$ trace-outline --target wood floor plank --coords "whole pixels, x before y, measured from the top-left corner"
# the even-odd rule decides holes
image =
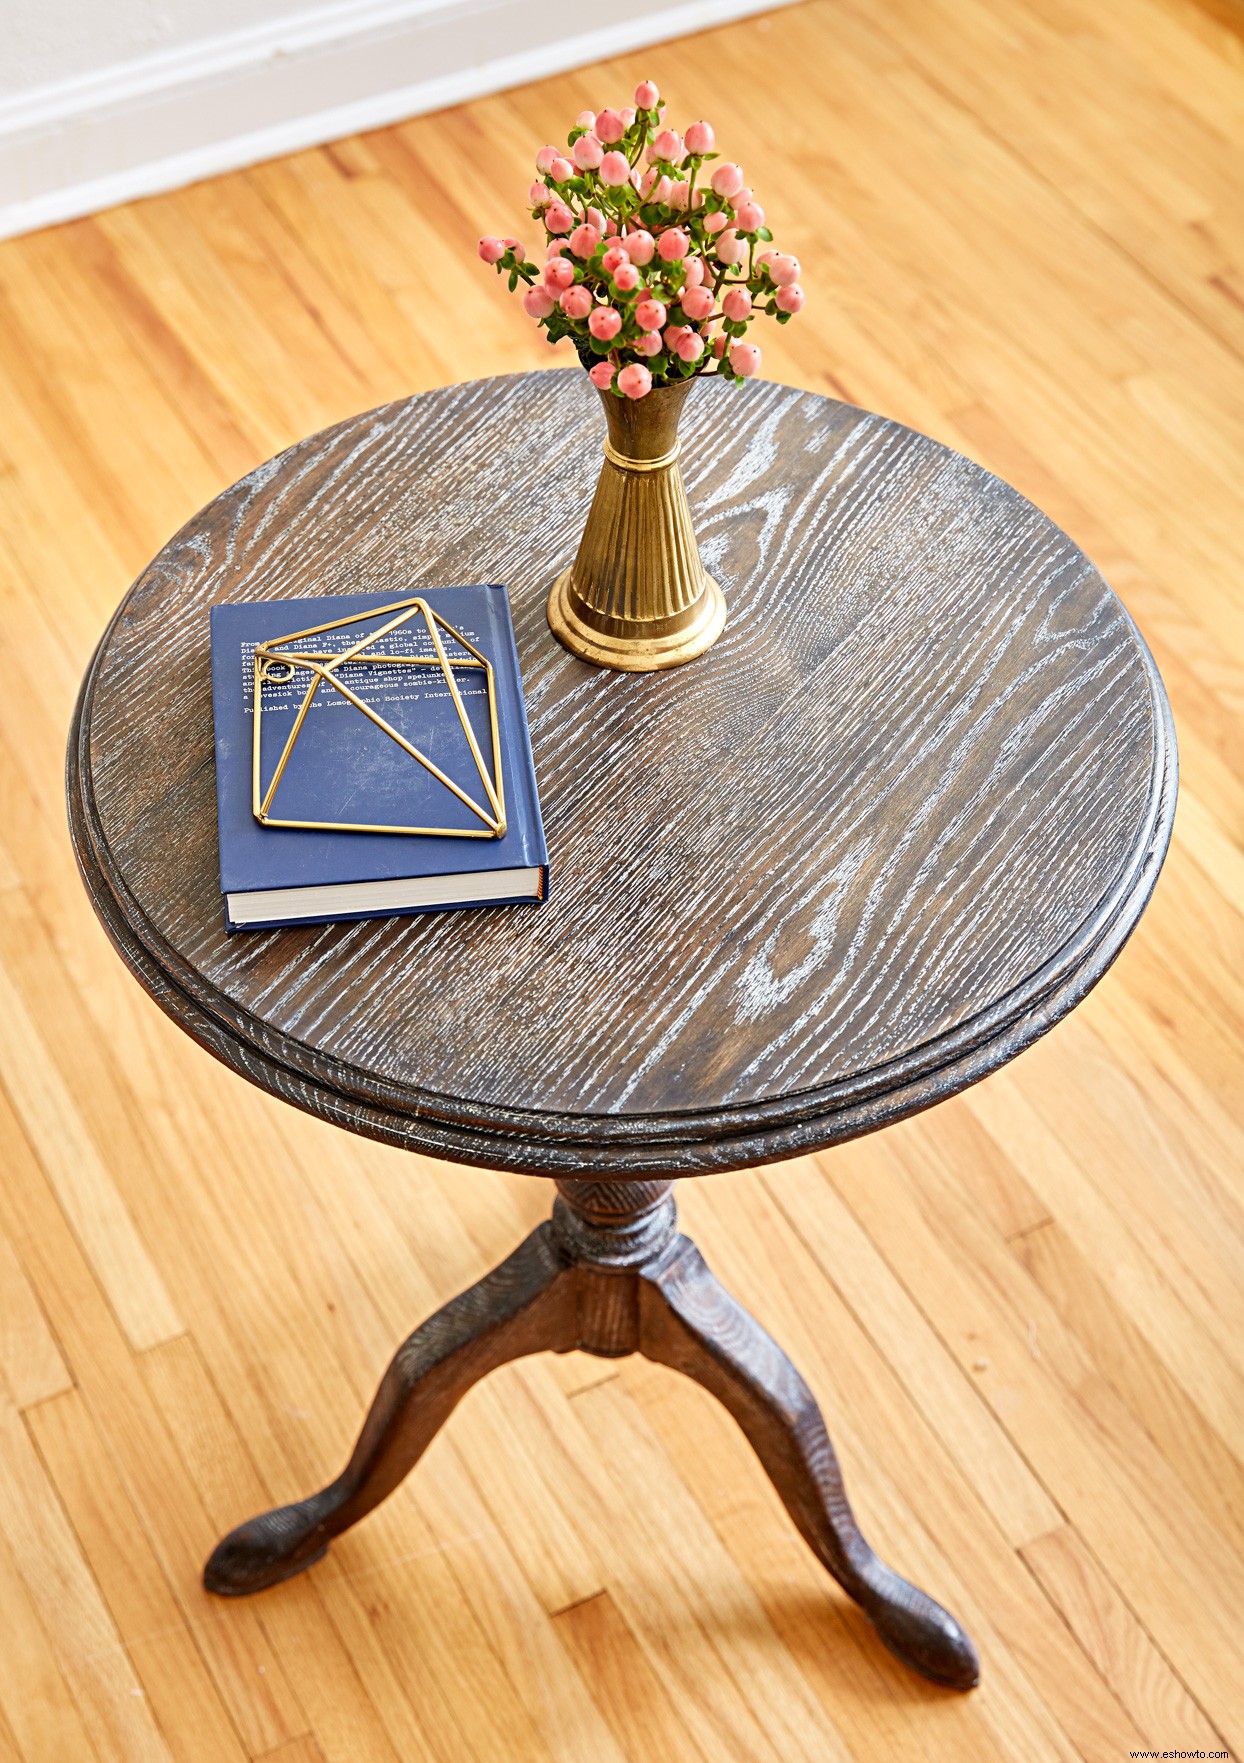
[[[366,1683],[341,1642],[313,1589],[300,1589],[304,1595],[260,1610],[259,1620],[318,1739],[326,1763],[347,1763],[360,1754],[390,1762],[396,1757]],[[245,1506],[263,1506],[270,1497],[255,1473],[244,1442],[232,1422],[192,1338],[186,1337],[143,1355],[142,1372],[160,1410],[176,1436],[183,1458],[215,1527],[222,1532]]]
[[[1238,1555],[1244,1557],[1244,1466],[1203,1417],[1180,1383],[1164,1366],[1142,1332],[1108,1292],[1091,1261],[1081,1254],[1061,1225],[1052,1220],[1011,1241],[1014,1252],[1060,1316],[1142,1425],[1174,1474],[1207,1519],[1228,1538]]]
[[[1101,1673],[1130,1712],[1151,1747],[1222,1751],[1223,1741],[1166,1662],[1074,1528],[1065,1525],[1024,1547],[1022,1554]]]
[[[0,1711],[25,1763],[41,1763],[41,1759],[65,1759],[65,1763],[98,1763],[98,1758],[30,1593],[20,1576],[13,1553],[4,1535],[0,1533],[0,1607],[4,1613],[4,1644],[0,1649]]]
[[[1244,1705],[1244,1685],[1228,1612],[1244,1593],[1244,1567],[1221,1531],[1181,1498],[1181,1489],[1141,1426],[1097,1371],[1001,1238],[995,1241],[954,1190],[952,1177],[934,1165],[911,1130],[899,1129],[870,1161],[866,1174],[850,1148],[822,1160],[830,1180],[877,1242],[919,1304],[964,1363],[985,1359],[980,1386],[1024,1455],[1114,1579],[1153,1638],[1217,1725],[1225,1726],[1229,1745]],[[1202,1565],[1210,1557],[1216,1564],[1211,1581]]]
[[[772,1644],[773,1630],[754,1591],[715,1536],[706,1516],[677,1477],[641,1412],[618,1380],[600,1384],[577,1399],[574,1412],[608,1465],[612,1485],[608,1519],[613,1551],[610,1590],[631,1627],[642,1635],[649,1664],[659,1672],[699,1746],[724,1759],[830,1759],[843,1763],[851,1755],[834,1718],[823,1708],[791,1653]],[[642,1498],[627,1497],[638,1486]]]
[[[847,1208],[839,1203],[811,1159],[775,1167],[764,1183],[774,1201],[811,1252],[831,1276],[858,1319],[962,1469],[971,1478],[998,1524],[1016,1548],[1060,1525],[1062,1514],[983,1404],[972,1377],[954,1361]],[[995,1151],[994,1163],[1000,1170],[1011,1167]],[[1002,1216],[1011,1222],[1018,1215],[1008,1207]]]
[[[0,1056],[9,1097],[57,1192],[58,1197],[133,1345],[140,1348],[174,1337],[185,1328],[165,1285],[94,1143],[85,1119],[73,1105],[63,1074],[55,1065],[14,984],[0,963]]]
[[[988,1693],[973,1699],[1005,1755],[1046,1747],[1051,1754],[1078,1754],[1106,1762],[1127,1721],[1116,1701],[1019,1564],[975,1483],[962,1472],[831,1285],[814,1278],[815,1259],[761,1181],[749,1176],[722,1178],[733,1190],[730,1210],[717,1216],[687,1205],[687,1216],[719,1277],[760,1311],[762,1320],[788,1346],[821,1397],[830,1433],[842,1455],[847,1486],[866,1533],[882,1557],[944,1602],[973,1630],[991,1665]],[[876,1156],[863,1161],[870,1144],[847,1152],[873,1187],[881,1173]],[[817,1197],[806,1183],[791,1211],[816,1211]],[[1047,1726],[1036,1738],[1032,1726],[1039,1709]],[[823,1159],[827,1165],[842,1157],[841,1150]]]
[[[677,1756],[691,1763],[706,1763],[713,1754],[702,1749],[688,1730],[660,1676],[651,1668],[633,1633],[607,1590],[559,1612],[556,1624],[609,1723],[627,1763],[646,1763],[652,1756]]]
[[[250,1608],[211,1603],[198,1585],[200,1566],[215,1530],[199,1507],[184,1464],[145,1391],[128,1348],[6,1100],[0,1092],[0,1138],[7,1178],[0,1186],[0,1221],[19,1250],[112,1460],[121,1475],[187,1623],[194,1625],[204,1658],[248,1748],[257,1751],[305,1732],[305,1722]]]
[[[71,1388],[73,1381],[33,1289],[8,1238],[0,1232],[0,1380],[19,1409]]]
[[[130,1500],[108,1457],[82,1396],[75,1390],[39,1405],[27,1417],[30,1431],[135,1671],[139,1684],[173,1756],[201,1763],[240,1763],[247,1755],[176,1604]]]
[[[64,1677],[99,1757],[117,1763],[169,1763],[170,1752],[62,1506],[58,1491],[51,1483],[18,1411],[8,1400],[0,1399],[0,1466],[5,1492],[0,1524],[18,1570],[56,1652]]]

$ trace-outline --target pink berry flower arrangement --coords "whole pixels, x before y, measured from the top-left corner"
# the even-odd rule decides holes
[[[544,227],[547,243],[544,267],[528,261],[518,239],[487,236],[479,241],[479,257],[507,276],[511,292],[524,281],[523,307],[554,344],[569,336],[598,389],[637,400],[653,389],[708,372],[740,384],[761,368],[761,349],[744,338],[752,321],[763,312],[784,324],[805,305],[797,259],[768,248],[772,235],[738,164],[718,159],[712,125],[693,121],[681,136],[667,125],[656,85],[646,80],[636,88],[633,107],[580,113],[563,150],[548,144],[536,156],[537,177],[528,191],[532,214]]]

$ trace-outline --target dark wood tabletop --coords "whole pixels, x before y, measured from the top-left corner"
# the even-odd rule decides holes
[[[543,602],[579,535],[600,463],[600,401],[578,369],[446,387],[354,418],[298,444],[217,497],[172,539],[127,595],[89,670],[69,747],[69,800],[74,841],[92,899],[117,947],[147,989],[201,1043],[258,1085],[352,1129],[466,1163],[575,1176],[690,1174],[777,1158],[852,1136],[949,1095],[1011,1058],[1074,1006],[1114,958],[1142,912],[1170,837],[1176,755],[1166,698],[1147,649],[1113,591],[1075,544],[1017,492],[950,449],[878,415],[778,384],[695,387],[683,418],[683,465],[705,561],[730,603],[726,634],[704,658],[665,673],[618,675],[575,660],[549,634]],[[548,904],[227,935],[218,885],[208,607],[218,601],[503,580],[511,595],[551,862]]]

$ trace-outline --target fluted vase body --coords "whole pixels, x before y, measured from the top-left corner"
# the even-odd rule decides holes
[[[725,626],[726,606],[720,589],[701,563],[679,462],[678,421],[692,381],[688,380],[633,401],[602,393],[608,431],[601,474],[576,559],[556,580],[548,604],[549,624],[560,641],[575,654],[597,665],[627,671],[650,671],[680,665],[706,650]]]

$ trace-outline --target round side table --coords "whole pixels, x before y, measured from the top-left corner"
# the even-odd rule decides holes
[[[705,560],[730,604],[726,635],[692,666],[655,675],[601,672],[564,652],[545,623],[548,586],[573,551],[597,470],[600,406],[584,375],[554,372],[457,385],[361,415],[300,443],[224,492],[172,539],[123,600],[85,679],[70,741],[68,787],[73,842],[94,907],[135,976],[187,1032],[250,1081],[343,1127],[466,1164],[554,1175],[554,1213],[506,1261],[416,1330],[395,1355],[344,1472],[311,1498],[245,1522],[214,1550],[204,1580],[216,1593],[249,1594],[304,1569],[399,1483],[470,1385],[507,1360],[541,1350],[645,1355],[698,1379],[739,1421],[806,1541],[899,1657],[934,1681],[965,1689],[978,1679],[976,1651],[956,1619],[877,1558],[855,1522],[816,1400],[777,1344],[721,1287],[675,1221],[673,1181],[833,1145],[949,1096],[1014,1056],[1074,1006],[1114,958],[1142,912],[1168,844],[1176,789],[1174,737],[1161,680],[1127,613],[1077,546],[1013,489],[940,444],[873,414],[777,384],[695,388],[683,423],[686,476]],[[207,607],[216,601],[501,580],[511,594],[552,865],[548,904],[227,935],[218,887]]]

